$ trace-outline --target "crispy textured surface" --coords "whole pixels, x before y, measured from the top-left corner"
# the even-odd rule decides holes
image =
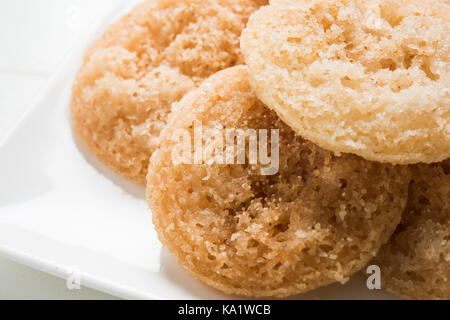
[[[450,157],[450,21],[450,7],[441,0],[273,0],[270,6],[263,7],[253,15],[241,39],[241,47],[250,71],[250,79],[258,97],[302,136],[324,148],[332,151],[354,153],[370,160],[403,164],[423,162],[438,162]]]
[[[160,239],[186,270],[199,280],[226,293],[257,297],[282,297],[307,291],[332,282],[344,282],[370,260],[387,241],[399,222],[406,203],[409,169],[367,161],[354,155],[336,156],[300,138],[271,111],[262,104],[251,91],[246,67],[238,66],[218,73],[203,83],[201,87],[187,94],[177,105],[162,133],[160,147],[151,158],[148,177],[147,198],[153,213],[153,221]],[[272,176],[261,176],[259,165],[174,165],[171,154],[178,142],[172,135],[182,129],[192,133],[193,121],[201,121],[203,128],[280,129],[280,161],[279,174]]]
[[[261,0],[147,0],[138,6],[116,23],[109,27],[101,37],[86,53],[83,64],[75,79],[71,106],[73,125],[76,133],[95,155],[111,169],[136,182],[144,184],[150,156],[157,146],[159,134],[165,124],[173,102],[180,100],[186,92],[197,86],[203,79],[220,70],[243,62],[239,46],[239,38],[250,14],[267,1]]]
[[[406,298],[419,299],[450,299],[450,159],[442,163],[431,165],[418,165],[413,168],[413,181],[410,186],[409,197],[407,208],[403,216],[402,221],[391,240],[380,252],[374,262],[381,267],[383,288]]]

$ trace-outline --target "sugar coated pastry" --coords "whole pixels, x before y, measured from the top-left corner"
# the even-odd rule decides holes
[[[373,263],[378,264],[381,268],[382,287],[405,298],[416,299],[450,299],[450,158],[442,163],[430,165],[418,165],[413,167],[413,181],[410,187],[408,204],[399,227],[388,244],[384,246]]]
[[[147,180],[147,199],[153,214],[153,221],[160,239],[184,269],[203,282],[226,293],[255,297],[283,297],[308,291],[333,282],[345,282],[375,256],[381,246],[386,243],[398,224],[406,204],[409,175],[407,168],[367,161],[357,156],[345,154],[339,156],[320,148],[298,136],[255,96],[250,87],[247,68],[242,65],[215,74],[177,103],[161,136],[160,146],[151,158]],[[262,156],[252,163],[251,132],[262,142],[268,135],[267,146],[259,144],[259,150],[271,150],[267,154],[279,156],[270,165],[277,170],[262,174],[268,165]],[[243,141],[247,141],[247,145],[237,144],[228,150],[229,130],[240,130],[248,134]],[[199,146],[208,156],[194,159]],[[200,124],[203,134],[202,143],[195,139]],[[245,161],[238,162],[239,150],[244,150]]]
[[[75,132],[93,153],[112,170],[135,182],[144,184],[150,156],[157,146],[160,132],[165,124],[173,102],[180,100],[188,91],[198,86],[203,79],[222,69],[243,63],[239,45],[239,37],[250,15],[266,1],[260,0],[148,0],[136,6],[133,10],[111,26],[107,30],[88,50],[74,82],[71,106],[73,125]]]
[[[328,150],[356,154],[370,160],[400,164],[441,162],[450,156],[450,8],[446,0],[272,0],[270,5],[263,7],[253,15],[241,37],[241,47],[250,71],[250,81],[258,97],[301,136]]]

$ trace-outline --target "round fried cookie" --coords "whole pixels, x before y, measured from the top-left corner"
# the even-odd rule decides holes
[[[107,29],[103,35],[89,48],[74,83],[71,109],[73,124],[76,133],[95,155],[112,170],[133,181],[144,184],[150,155],[157,146],[159,134],[166,122],[171,109],[171,104],[181,99],[185,93],[194,88],[205,78],[220,70],[243,62],[239,46],[239,37],[248,20],[249,15],[266,2],[262,0],[148,0],[136,6],[133,10]]]
[[[407,164],[423,162],[429,163],[442,161],[450,156],[450,7],[444,1],[434,0],[427,1],[411,0],[272,0],[270,6],[264,7],[253,15],[241,39],[241,46],[250,71],[251,83],[258,97],[301,135],[324,148],[332,151],[354,153],[370,160],[385,162]]]
[[[406,203],[409,171],[403,168],[368,161],[353,155],[335,156],[298,136],[271,111],[258,100],[251,90],[246,67],[238,66],[220,72],[208,79],[197,89],[189,93],[178,103],[161,135],[160,147],[151,158],[147,180],[147,199],[153,214],[153,221],[160,239],[184,269],[203,282],[226,293],[257,297],[282,297],[304,292],[337,281],[343,283],[370,260],[387,241],[399,222]],[[180,132],[187,132],[192,143],[199,122],[204,132],[215,129],[268,130],[279,130],[279,170],[275,175],[261,176],[262,164],[249,164],[248,150],[246,164],[193,164],[176,162],[180,141]],[[215,138],[204,140],[203,151],[216,146]]]
[[[381,249],[379,254],[373,263],[381,266],[383,288],[403,297],[413,299],[450,299],[450,159],[438,164],[428,165],[417,165],[412,168],[413,180],[410,186],[408,203],[400,224],[389,243]]]

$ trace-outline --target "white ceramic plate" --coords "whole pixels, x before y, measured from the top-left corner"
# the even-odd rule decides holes
[[[71,55],[55,75],[29,110],[12,132],[0,142],[0,254],[18,262],[63,278],[80,279],[82,285],[124,298],[135,299],[218,299],[237,298],[224,295],[197,282],[175,264],[167,251],[161,247],[151,222],[151,214],[147,208],[144,195],[144,188],[129,183],[107,169],[88,153],[74,136],[70,126],[69,113],[70,87],[86,46],[97,38],[104,28],[130,8],[135,1],[121,1],[93,27],[93,31]],[[295,298],[351,299],[392,298],[387,293],[370,291],[366,288],[364,274],[358,274],[346,286],[334,285]]]

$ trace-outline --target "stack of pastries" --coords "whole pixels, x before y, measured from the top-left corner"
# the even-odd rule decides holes
[[[146,0],[114,24],[88,49],[74,82],[71,109],[74,131],[93,154],[112,170],[130,180],[147,186],[147,198],[159,239],[181,266],[197,279],[223,292],[251,297],[285,297],[309,291],[335,282],[344,283],[355,273],[372,264],[381,268],[382,287],[404,298],[417,299],[450,299],[450,7],[446,0],[270,0]],[[250,150],[243,149],[244,162],[174,161],[173,153],[179,141],[173,138],[181,131],[195,137],[195,122],[210,130],[278,131],[277,168],[275,174],[262,174],[265,164],[251,161]],[[202,150],[225,151],[225,146],[212,138],[202,140]]]

